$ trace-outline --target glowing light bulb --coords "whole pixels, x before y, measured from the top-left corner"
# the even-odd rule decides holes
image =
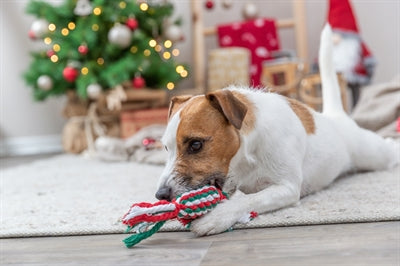
[[[157,42],[153,39],[149,41],[149,46],[151,47],[155,47],[157,44]]]
[[[100,65],[103,65],[104,63],[104,59],[100,57],[97,59],[97,63]]]
[[[90,70],[86,67],[84,67],[81,69],[81,73],[84,75],[87,75],[89,71]]]
[[[52,55],[50,58],[50,60],[54,63],[58,62],[59,59],[57,55]]]
[[[166,48],[170,48],[172,46],[172,42],[170,40],[166,40],[164,43],[164,45]]]
[[[149,7],[147,3],[141,3],[140,5],[140,9],[143,11],[147,11]]]
[[[160,52],[162,50],[162,46],[158,44],[155,46],[155,50],[158,52]]]
[[[184,67],[182,65],[178,65],[176,68],[176,72],[178,73],[182,73],[180,72],[184,71]]]
[[[123,1],[122,0],[119,4],[119,6],[121,9],[125,9],[126,7],[126,3]]]
[[[97,7],[93,9],[93,14],[98,16],[98,14],[99,16],[102,12],[101,8]]]
[[[44,40],[44,43],[49,45],[50,43],[51,45],[52,39],[50,37],[46,37]]]
[[[179,50],[175,48],[175,49],[172,50],[172,54],[175,56],[177,56],[181,53],[180,52]]]
[[[93,32],[94,31],[98,31],[99,29],[99,25],[97,24],[93,24],[92,27]]]
[[[173,82],[168,82],[166,86],[168,90],[173,90],[175,86]]]
[[[76,26],[74,22],[70,22],[68,23],[68,27],[70,30],[74,30]]]
[[[53,49],[55,52],[59,52],[60,50],[60,45],[58,44],[54,44],[53,47]]]
[[[131,53],[136,53],[138,50],[139,49],[135,46],[132,46],[130,49]]]
[[[50,23],[48,27],[49,31],[55,31],[56,29],[56,25],[52,23],[51,24]]]
[[[152,52],[148,49],[145,49],[147,50],[143,50],[145,51],[143,52],[145,56],[149,56],[151,53]]]
[[[63,28],[61,31],[61,33],[63,36],[67,36],[69,34],[69,30],[67,28]]]
[[[181,77],[185,78],[186,77],[188,76],[188,72],[186,70],[182,70],[184,71],[180,72]]]

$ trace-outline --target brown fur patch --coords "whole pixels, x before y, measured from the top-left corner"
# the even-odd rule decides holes
[[[243,103],[247,106],[247,112],[244,120],[242,125],[241,132],[245,135],[249,134],[250,132],[254,130],[256,118],[255,116],[254,107],[253,103],[244,95],[241,93],[236,91],[232,91],[233,95]]]
[[[172,117],[179,109],[182,105],[190,99],[193,97],[190,95],[183,95],[181,96],[176,96],[172,98],[170,102],[169,109],[168,118]]]
[[[305,128],[306,133],[310,135],[315,133],[315,124],[314,119],[310,111],[305,105],[298,101],[297,100],[288,98],[289,99],[287,99],[291,108],[295,113],[298,117],[302,123],[304,128]]]
[[[176,142],[177,140],[177,159],[175,167],[177,182],[190,187],[196,187],[202,185],[209,180],[217,178],[225,178],[228,172],[230,161],[236,153],[240,146],[239,132],[234,126],[227,121],[222,113],[212,106],[209,100],[204,96],[198,96],[190,100],[187,105],[183,106],[180,115],[180,122],[177,131]],[[201,151],[192,155],[188,150],[191,140],[198,140],[203,143]]]

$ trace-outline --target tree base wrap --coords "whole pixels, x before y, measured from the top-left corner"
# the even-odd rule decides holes
[[[123,241],[128,248],[133,246],[143,240],[149,237],[160,229],[164,224],[168,220],[177,218],[183,226],[190,227],[191,221],[202,216],[210,211],[219,203],[227,198],[227,195],[214,186],[207,186],[184,193],[171,202],[162,200],[153,204],[144,202],[135,204],[133,204],[128,212],[124,216],[122,220],[124,224],[128,225],[127,232],[133,230],[135,233]],[[251,213],[240,219],[239,222],[244,223],[249,221],[258,215],[252,211]]]

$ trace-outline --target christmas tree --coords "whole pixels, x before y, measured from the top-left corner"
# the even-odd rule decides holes
[[[26,81],[34,89],[34,99],[43,100],[49,96],[65,94],[69,90],[75,90],[78,96],[84,99],[89,98],[96,99],[101,92],[112,89],[117,86],[128,81],[132,82],[132,87],[137,88],[148,87],[173,89],[177,82],[188,75],[186,66],[175,62],[174,57],[179,56],[179,50],[174,47],[174,43],[183,38],[179,25],[180,21],[170,21],[174,6],[166,1],[158,1],[153,3],[149,1],[125,0],[118,1],[96,0],[65,0],[62,4],[57,6],[41,1],[31,1],[27,6],[27,13],[35,15],[38,19],[33,22],[29,35],[32,39],[41,40],[45,43],[46,49],[32,53],[33,61],[24,76]]]

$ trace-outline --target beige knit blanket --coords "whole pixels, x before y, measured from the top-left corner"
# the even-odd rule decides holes
[[[157,181],[163,167],[132,162],[104,162],[73,155],[61,155],[55,157],[12,168],[1,170],[0,178],[1,216],[0,237],[68,235],[122,233],[126,228],[118,221],[128,210],[131,204],[144,201],[155,202],[154,196]],[[388,171],[361,173],[340,178],[327,189],[303,198],[298,205],[261,215],[241,228],[358,222],[400,220],[400,167]],[[164,225],[163,230],[184,230],[177,222],[171,222]]]

